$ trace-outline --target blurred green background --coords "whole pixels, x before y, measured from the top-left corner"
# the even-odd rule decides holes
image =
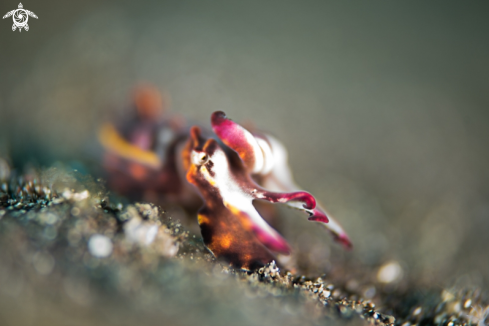
[[[55,161],[96,161],[97,146],[96,129],[111,110],[127,108],[132,87],[140,82],[151,82],[172,97],[172,110],[207,124],[212,111],[221,110],[236,121],[253,120],[257,127],[275,134],[289,148],[291,165],[298,183],[318,197],[347,229],[355,245],[355,251],[344,254],[312,225],[303,226],[314,238],[288,231],[298,247],[307,252],[319,247],[327,249],[317,254],[326,260],[341,255],[368,265],[375,265],[389,259],[399,260],[405,270],[425,281],[436,284],[460,280],[477,285],[489,284],[489,78],[489,2],[364,1],[360,2],[327,1],[35,1],[23,2],[24,8],[33,11],[40,19],[29,18],[29,32],[11,32],[12,18],[0,20],[0,148],[19,165],[29,162],[47,166]],[[18,1],[5,0],[0,3],[2,15],[18,6]]]

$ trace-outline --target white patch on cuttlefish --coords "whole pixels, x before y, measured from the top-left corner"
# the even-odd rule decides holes
[[[250,218],[256,227],[265,232],[276,241],[283,243],[287,242],[259,215],[252,203],[253,200],[258,197],[244,191],[239,185],[232,175],[230,169],[227,157],[225,153],[221,149],[217,149],[209,159],[214,165],[214,170],[219,172],[213,178],[204,166],[200,167],[202,174],[206,180],[218,190],[223,200],[224,205],[228,208],[235,208],[247,214]]]

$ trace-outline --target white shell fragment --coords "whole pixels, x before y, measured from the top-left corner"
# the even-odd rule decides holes
[[[124,233],[128,241],[143,247],[150,247],[163,256],[168,257],[172,257],[176,255],[179,249],[178,244],[170,233],[167,227],[158,221],[152,220],[158,217],[158,209],[144,204],[137,204],[135,208],[134,206],[129,206],[124,214],[127,221],[124,225]],[[140,215],[141,213],[151,218],[148,220],[144,220]]]
[[[79,193],[73,192],[69,189],[66,188],[62,193],[62,196],[66,199],[68,200],[79,201],[86,199],[90,196],[90,194],[88,190],[85,190]]]
[[[384,283],[391,283],[397,281],[401,279],[403,275],[403,271],[401,266],[400,265],[397,261],[389,261],[379,268],[379,270],[377,274],[377,278],[379,282]]]
[[[88,248],[91,254],[95,257],[101,258],[108,257],[112,252],[113,248],[112,241],[106,236],[99,234],[95,234],[90,237],[88,244]]]
[[[151,244],[155,239],[158,232],[158,225],[153,222],[146,222],[139,218],[133,218],[127,222],[124,226],[124,230],[127,238],[130,242],[135,242],[147,246]]]

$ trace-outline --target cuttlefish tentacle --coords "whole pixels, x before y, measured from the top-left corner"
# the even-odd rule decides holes
[[[262,172],[265,164],[265,159],[264,154],[256,138],[247,130],[240,125],[229,119],[227,119],[223,111],[216,111],[211,116],[211,122],[213,130],[220,139],[229,147],[236,151],[243,162],[246,170],[253,174]]]
[[[286,192],[297,191],[301,188],[296,184],[294,180],[288,164],[288,154],[286,148],[276,139],[272,136],[266,135],[267,140],[274,157],[274,166],[270,173],[261,178],[265,188],[275,191]],[[317,205],[308,219],[312,221],[320,222],[333,236],[336,241],[343,245],[344,248],[348,249],[352,249],[352,244],[347,234],[341,226],[331,215],[327,210],[322,207],[321,203],[317,202]]]

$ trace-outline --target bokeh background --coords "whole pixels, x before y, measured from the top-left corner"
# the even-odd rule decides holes
[[[299,250],[314,255],[318,270],[331,268],[337,257],[369,266],[375,266],[389,260],[396,260],[408,274],[435,285],[459,282],[487,287],[489,283],[489,23],[487,2],[413,1],[337,2],[329,1],[59,1],[23,2],[24,8],[35,12],[40,19],[29,18],[29,32],[11,32],[12,18],[0,21],[0,150],[19,166],[27,163],[48,166],[56,161],[96,165],[99,148],[95,136],[99,124],[112,112],[127,108],[132,88],[140,82],[150,82],[170,94],[172,110],[207,125],[212,111],[221,110],[236,121],[253,120],[256,126],[277,136],[289,148],[291,165],[298,183],[318,197],[345,227],[353,240],[356,249],[346,254],[311,223],[300,220],[294,212],[284,211],[284,232]],[[5,0],[0,3],[1,15],[18,7],[18,1]]]

